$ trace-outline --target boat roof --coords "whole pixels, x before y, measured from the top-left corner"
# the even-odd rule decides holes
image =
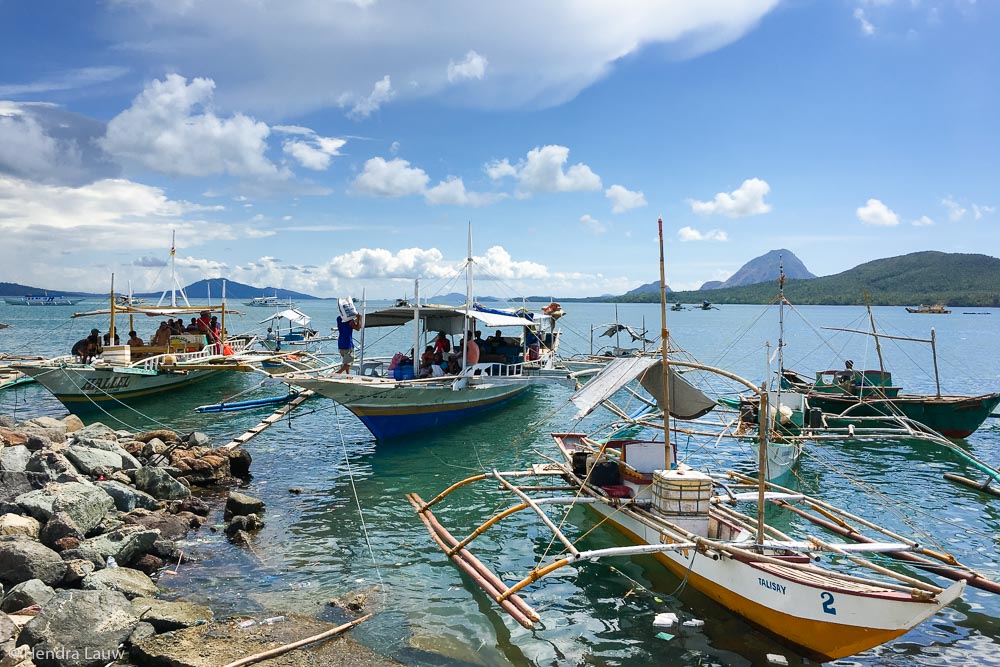
[[[115,314],[140,314],[152,317],[163,317],[190,314],[198,314],[203,311],[220,312],[224,309],[222,305],[186,306],[171,306],[153,307],[129,305],[121,305],[114,308]],[[109,315],[112,309],[106,308],[98,310],[75,313],[70,317],[75,318],[89,316]],[[241,311],[227,309],[224,313],[242,315]]]
[[[276,313],[265,319],[259,323],[262,324],[276,320],[282,319],[286,319],[300,326],[307,326],[311,321],[311,317],[297,309],[291,308]]]
[[[442,331],[449,334],[461,333],[464,327],[464,321],[466,317],[488,328],[538,326],[552,320],[543,314],[535,314],[532,320],[510,312],[469,308],[425,304],[415,307],[390,307],[369,313],[364,316],[365,327],[402,326],[414,320],[415,310],[427,330]]]

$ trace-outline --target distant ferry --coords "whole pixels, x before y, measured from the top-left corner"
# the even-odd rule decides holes
[[[253,307],[273,307],[286,306],[290,307],[294,305],[291,300],[285,301],[280,300],[278,296],[274,295],[275,296],[266,296],[254,297],[245,303],[245,305]]]
[[[10,305],[47,306],[71,306],[84,300],[84,297],[50,296],[38,296],[28,295],[20,297],[11,297],[5,298],[5,302]]]

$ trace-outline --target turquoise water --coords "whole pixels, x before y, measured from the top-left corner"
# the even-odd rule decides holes
[[[383,612],[353,631],[357,639],[408,664],[748,665],[765,663],[765,653],[783,653],[793,665],[802,662],[794,653],[686,587],[674,596],[680,582],[646,557],[568,569],[528,589],[526,598],[543,616],[538,628],[528,631],[498,613],[490,599],[463,586],[467,582],[435,546],[402,494],[415,491],[427,500],[455,481],[487,468],[512,469],[554,453],[550,431],[592,428],[599,417],[574,425],[565,406],[568,390],[547,387],[477,422],[377,445],[354,417],[325,399],[313,400],[251,442],[254,477],[246,491],[267,501],[266,527],[253,538],[252,551],[230,545],[220,534],[202,530],[187,547],[202,559],[160,579],[172,595],[206,601],[220,614],[259,611],[301,611],[338,619],[327,600],[381,584]],[[979,476],[947,453],[896,443],[812,447],[799,463],[797,484],[830,501],[910,535],[926,528],[934,538],[917,538],[952,551],[963,561],[1000,580],[996,540],[1000,532],[1000,502],[942,480],[943,472]],[[926,338],[935,326],[943,392],[978,393],[1000,390],[1000,310],[956,308],[952,316],[910,315],[901,308],[875,308],[878,329],[893,334]],[[1000,664],[1000,598],[968,588],[964,599],[891,644],[838,663],[866,665]],[[764,377],[777,340],[777,309],[758,306],[721,306],[719,310],[668,312],[668,325],[676,342],[705,363],[719,365],[756,381]],[[871,338],[825,331],[829,345],[813,332],[820,327],[868,328],[863,307],[803,307],[786,314],[786,367],[807,371],[840,366],[847,357],[859,368],[879,368]],[[281,391],[276,385],[253,390],[260,378],[242,375],[140,406],[142,414],[117,409],[111,416],[139,429],[161,423],[181,431],[201,429],[223,442],[259,421],[269,411],[203,416],[192,409],[248,389],[250,397]],[[68,321],[72,308],[32,308],[0,305],[0,321],[16,325],[0,332],[0,351],[61,354],[94,324],[85,320]],[[509,583],[521,577],[545,551],[550,537],[526,515],[509,519],[474,544],[474,551]],[[882,354],[896,381],[907,390],[933,392],[935,383],[928,345],[882,341]],[[484,486],[455,494],[436,514],[461,537],[494,508],[497,495]],[[615,307],[607,304],[566,304],[562,353],[588,352],[592,325],[615,320]],[[62,414],[62,407],[38,386],[0,393],[0,412],[22,419],[39,414]],[[681,443],[695,464],[713,461],[750,471],[749,450],[733,445],[709,452]],[[991,419],[966,444],[987,462],[1000,465],[1000,420]],[[706,621],[702,628],[674,628],[670,642],[656,637],[652,616],[665,610]],[[625,323],[659,332],[658,306],[620,305],[617,316]],[[365,340],[372,353],[387,354],[409,347],[412,334],[370,331]],[[301,303],[323,331],[334,325],[334,302]],[[598,527],[583,541],[588,549],[625,543],[618,534]],[[594,527],[592,515],[573,509],[566,531],[578,536]],[[246,316],[227,327],[233,332],[254,327],[269,311],[248,308]],[[864,491],[870,488],[892,500],[888,509]],[[148,337],[155,321],[139,329]]]

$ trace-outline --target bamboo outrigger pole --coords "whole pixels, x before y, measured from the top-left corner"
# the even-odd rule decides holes
[[[666,288],[665,275],[663,229],[662,216],[658,221],[660,290],[661,324],[661,345],[662,367],[663,397],[663,419],[665,458],[664,469],[673,469],[676,465],[676,458],[670,439],[670,411],[669,386],[668,347],[669,331],[667,327],[666,316],[666,301],[665,292]]]

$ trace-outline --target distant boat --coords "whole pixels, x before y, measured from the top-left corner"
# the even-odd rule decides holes
[[[279,298],[276,294],[272,296],[261,296],[252,298],[243,304],[252,307],[275,307],[286,306],[291,307],[295,304],[290,300],[286,302],[279,299]]]
[[[260,322],[260,324],[271,323],[267,335],[260,343],[268,350],[277,351],[290,348],[302,351],[311,351],[322,343],[335,340],[338,336],[332,335],[321,336],[318,331],[309,327],[311,318],[300,310],[289,308],[276,313]]]
[[[910,313],[931,314],[950,314],[952,311],[946,308],[946,304],[936,304],[934,305],[920,305],[916,308],[906,307],[906,311]]]
[[[696,305],[698,309],[705,310],[717,309],[717,307],[707,300],[702,300],[701,304]]]
[[[145,304],[146,300],[142,298],[123,294],[118,294],[115,298],[116,305],[125,306],[139,306]]]
[[[40,296],[36,295],[27,295],[19,297],[9,297],[5,298],[5,302],[9,305],[48,306],[72,306],[84,300],[84,297],[51,296],[47,295]]]
[[[686,310],[682,303],[677,303],[673,304],[670,309],[672,311],[681,311]]]

